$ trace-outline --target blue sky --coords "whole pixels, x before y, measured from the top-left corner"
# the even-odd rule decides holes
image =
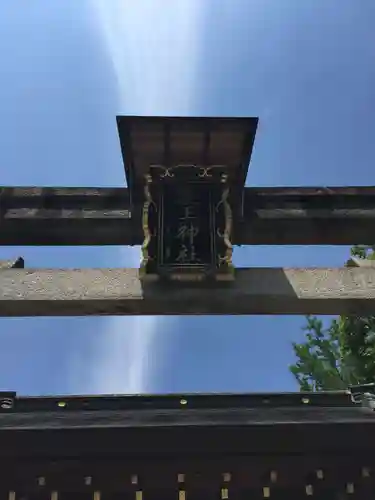
[[[375,74],[375,4],[373,0],[159,0],[68,0],[51,2],[14,0],[0,5],[0,168],[2,185],[123,186],[124,175],[116,129],[115,114],[226,116],[260,116],[260,123],[247,185],[353,185],[374,184]],[[0,320],[0,389],[17,390],[21,394],[296,390],[296,386],[286,367],[293,361],[291,341],[302,338],[303,317],[258,317],[136,318],[21,318]],[[139,249],[118,248],[0,248],[0,258],[23,255],[27,266],[56,267],[138,266]],[[235,250],[235,264],[243,266],[319,266],[342,265],[348,254],[348,247],[249,247]]]

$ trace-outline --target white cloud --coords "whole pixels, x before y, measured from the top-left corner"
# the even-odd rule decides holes
[[[117,83],[121,111],[125,114],[156,115],[185,115],[194,114],[193,108],[199,83],[196,77],[196,70],[198,63],[199,40],[202,32],[200,24],[202,11],[202,0],[96,0],[92,0],[92,4]],[[114,392],[133,393],[143,393],[149,390],[151,378],[154,380],[155,362],[160,350],[155,341],[159,329],[169,328],[171,320],[151,317],[114,317],[108,319],[107,329],[103,332],[102,339],[94,348],[94,361],[87,382],[90,391],[98,393]],[[139,267],[139,251],[135,249],[122,249],[123,265]]]
[[[134,3],[130,0],[92,0],[107,49],[118,85],[120,103],[126,114],[190,114],[194,103],[197,84],[196,72],[202,31],[201,27],[204,9],[204,5],[201,0],[138,0]]]

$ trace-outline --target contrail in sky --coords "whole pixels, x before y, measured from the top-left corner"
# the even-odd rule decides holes
[[[190,115],[194,113],[194,106],[198,89],[197,69],[199,52],[199,41],[202,36],[201,22],[203,17],[202,0],[91,0],[97,21],[117,83],[120,113],[142,115]],[[94,387],[96,392],[114,392],[137,393],[148,392],[160,345],[155,340],[161,329],[169,328],[170,320],[151,317],[113,317],[108,320],[107,328],[103,335],[95,353],[95,364],[90,375],[90,386]],[[122,249],[123,266],[139,266],[140,257],[137,248]]]

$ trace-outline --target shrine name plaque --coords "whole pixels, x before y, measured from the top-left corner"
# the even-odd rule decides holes
[[[230,241],[232,216],[228,199],[229,187],[226,174],[221,171],[211,176],[208,168],[202,169],[205,174],[203,178],[198,177],[201,172],[198,167],[182,168],[184,175],[179,177],[170,169],[165,171],[170,175],[155,175],[155,171],[146,176],[143,216],[143,227],[145,238],[142,248],[143,258],[141,266],[142,277],[163,278],[175,281],[201,281],[206,279],[223,280],[232,280],[234,276],[232,261],[232,246]],[[194,181],[194,176],[199,178]]]

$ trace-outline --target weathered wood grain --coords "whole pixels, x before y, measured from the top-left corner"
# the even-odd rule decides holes
[[[122,188],[76,188],[4,187],[0,190],[0,245],[141,245],[143,238],[141,223],[141,206],[130,207],[129,190]],[[237,245],[273,245],[277,244],[328,245],[374,244],[375,219],[375,187],[318,188],[296,188],[246,188],[244,192],[243,214],[234,214],[234,226],[233,243]]]
[[[136,269],[85,269],[75,270],[53,269],[13,269],[0,271],[0,316],[72,316],[95,315],[239,315],[264,314],[375,314],[375,268],[348,268],[336,269],[253,268],[237,270],[235,282],[212,286],[208,291],[204,284],[179,287],[177,294],[175,286],[156,283],[141,283]]]

